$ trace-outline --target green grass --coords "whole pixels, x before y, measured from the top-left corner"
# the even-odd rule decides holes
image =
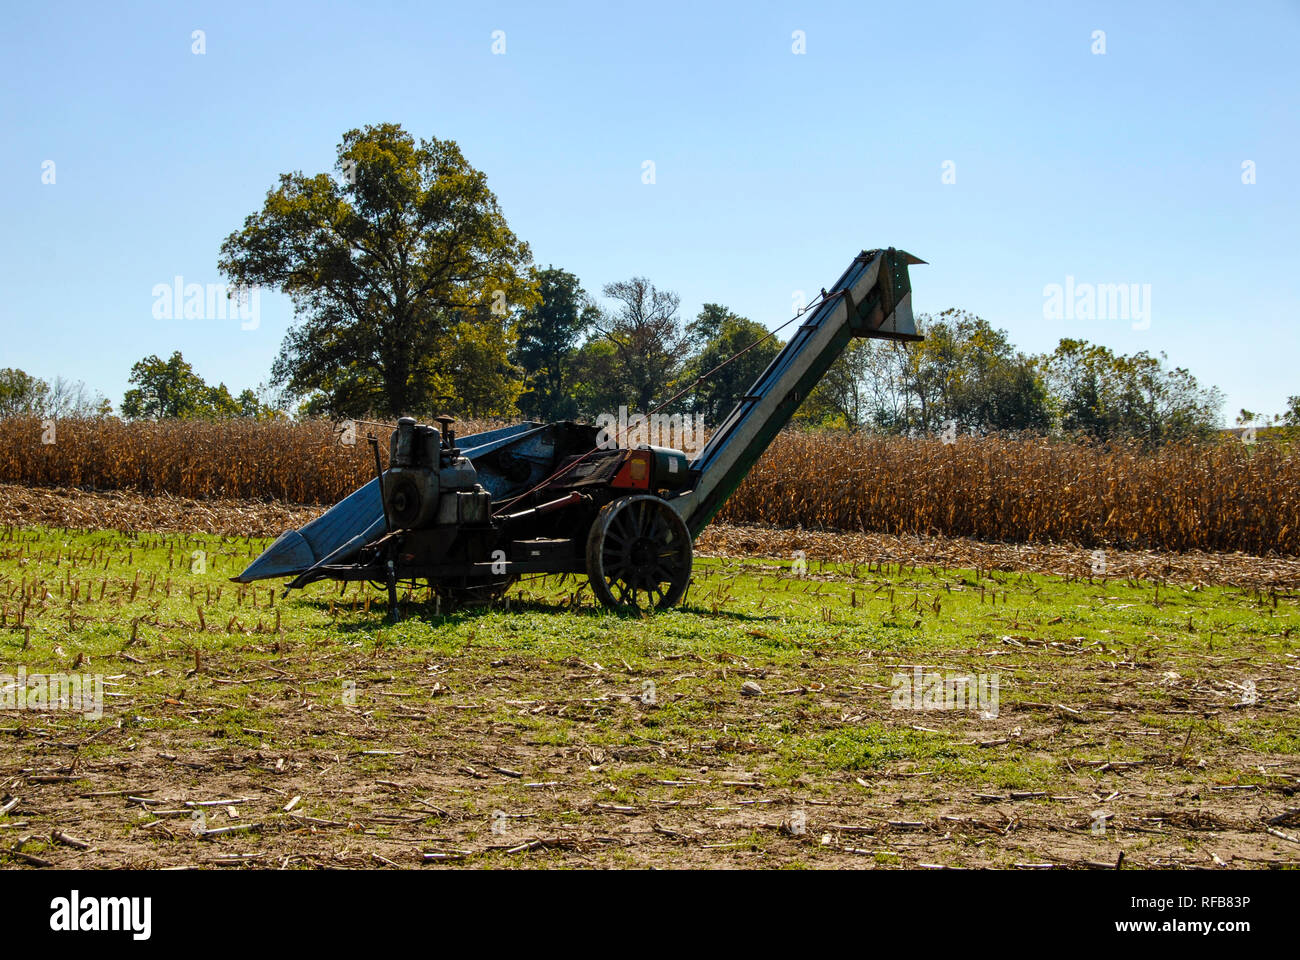
[[[1226,587],[1190,588],[1139,582],[1065,581],[1040,575],[995,573],[976,578],[974,571],[816,563],[803,579],[773,560],[727,561],[696,559],[696,580],[684,606],[643,620],[595,609],[585,590],[578,610],[559,606],[582,581],[530,581],[512,590],[510,606],[437,615],[427,603],[409,602],[403,622],[388,624],[378,593],[363,585],[316,585],[282,600],[276,583],[241,586],[226,581],[266,545],[266,540],[21,530],[0,541],[0,596],[8,594],[0,648],[6,665],[51,671],[82,657],[93,665],[108,660],[114,673],[134,673],[118,655],[146,652],[201,667],[192,679],[172,670],[131,680],[164,696],[199,689],[225,708],[204,722],[237,742],[253,741],[262,712],[246,705],[250,685],[220,686],[207,679],[204,664],[237,662],[243,674],[285,669],[292,684],[302,663],[313,665],[299,686],[313,697],[341,700],[345,681],[395,694],[418,695],[423,684],[365,668],[365,657],[386,654],[453,661],[492,655],[571,672],[565,661],[599,664],[608,672],[649,677],[661,701],[638,725],[680,734],[707,727],[713,702],[729,684],[727,663],[773,674],[848,667],[860,680],[889,685],[892,663],[929,663],[940,669],[973,650],[1009,654],[1021,644],[1085,647],[1088,656],[1176,672],[1206,657],[1279,657],[1295,647],[1296,597],[1286,595],[1275,608],[1267,598]],[[800,759],[818,756],[833,766],[874,765],[905,756],[942,761],[930,736],[887,743],[874,734],[865,753],[834,740],[809,743]],[[1000,672],[1002,703],[1037,698],[1014,666]],[[532,679],[510,680],[508,668],[496,692],[527,700]],[[544,719],[526,718],[538,734],[564,744],[565,734]],[[22,586],[44,598],[17,625]],[[1295,751],[1295,739],[1279,733],[1259,739],[1281,751]],[[147,718],[153,726],[181,728],[185,722],[164,715]],[[1142,694],[1156,706],[1167,702],[1169,693],[1156,686]],[[983,665],[1001,668],[1002,657],[992,656]],[[205,568],[190,568],[200,550]],[[347,667],[328,677],[331,662]]]
[[[51,731],[52,739],[87,741],[76,750],[82,765],[108,764],[142,745],[179,758],[242,750],[255,770],[273,771],[276,757],[293,756],[370,781],[409,779],[417,762],[468,782],[443,792],[438,805],[478,820],[464,828],[487,843],[490,811],[553,806],[553,825],[573,824],[575,804],[626,805],[751,795],[739,776],[804,797],[883,801],[904,782],[971,791],[1051,790],[1107,761],[1171,761],[1183,747],[1208,767],[1177,766],[1177,779],[1244,784],[1259,776],[1241,756],[1293,758],[1300,753],[1293,700],[1284,703],[1277,678],[1296,667],[1297,597],[1229,588],[886,565],[811,563],[806,577],[793,576],[790,561],[697,559],[693,585],[682,607],[640,619],[595,608],[580,579],[545,578],[516,585],[506,605],[440,614],[413,596],[398,623],[388,623],[380,593],[364,585],[317,584],[281,600],[278,585],[228,583],[269,541],[232,538],[11,529],[0,532],[0,668],[104,675],[109,698],[100,721],[63,713],[0,712],[0,726]],[[967,710],[897,710],[891,702],[892,679],[918,665],[942,672],[999,677],[998,716]],[[457,789],[479,789],[492,765],[519,769],[485,795],[457,796]],[[325,820],[360,814],[336,801],[303,806]],[[767,853],[772,834],[730,836],[750,853]],[[801,848],[797,864],[817,866],[818,847]],[[527,784],[564,781],[563,798]],[[1247,682],[1258,683],[1258,704],[1243,704]],[[747,679],[760,684],[763,696],[740,695]]]

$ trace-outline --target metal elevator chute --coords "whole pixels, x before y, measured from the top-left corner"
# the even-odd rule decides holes
[[[714,432],[690,468],[698,477],[692,490],[669,500],[696,537],[790,419],[801,403],[855,336],[913,341],[920,340],[912,312],[909,266],[925,262],[909,254],[892,248],[861,253],[814,308],[778,354]]]

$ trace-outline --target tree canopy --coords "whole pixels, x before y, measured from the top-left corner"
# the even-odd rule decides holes
[[[5,417],[38,414],[42,412],[44,401],[49,389],[47,383],[17,368],[2,368],[0,372],[0,416]]]
[[[15,368],[2,368],[0,372],[0,417],[31,415],[60,418],[73,417],[107,416],[112,412],[111,403],[100,394],[89,389],[83,381],[75,381],[59,376],[52,383]]]
[[[694,324],[687,328],[713,332],[703,348],[690,362],[687,376],[694,379],[717,370],[699,385],[695,392],[697,409],[704,414],[706,424],[716,426],[759,377],[783,346],[780,340],[768,337],[768,331],[760,324],[726,311],[715,326],[711,321],[718,315],[710,309],[720,307],[715,304],[706,304]],[[719,369],[715,369],[734,356],[734,360]]]
[[[1107,347],[1067,338],[1043,362],[1047,383],[1059,407],[1059,425],[1063,431],[1100,438],[1133,437],[1151,444],[1174,440],[1206,437],[1217,429],[1224,396],[1216,388],[1203,388],[1186,368],[1166,368],[1164,355],[1153,356],[1144,351],[1131,356],[1117,355]]]
[[[527,418],[546,421],[573,417],[578,413],[579,403],[572,394],[575,355],[583,338],[597,319],[599,312],[573,273],[551,266],[536,272],[538,302],[521,313],[518,323],[514,361],[523,370],[524,390],[517,403],[521,412]]]
[[[666,392],[678,378],[689,349],[689,343],[682,329],[678,312],[681,298],[674,292],[659,289],[645,277],[634,277],[629,280],[607,284],[603,289],[604,296],[614,301],[613,307],[602,310],[594,325],[600,336],[612,346],[618,362],[614,372],[620,395],[618,405],[625,405],[631,410],[648,411],[656,401],[667,400]]]
[[[261,406],[255,393],[247,388],[235,399],[223,382],[211,387],[193,369],[180,352],[176,350],[166,362],[153,354],[133,365],[128,382],[134,385],[124,396],[121,410],[124,416],[135,419],[214,419],[241,416],[259,416]]]
[[[278,288],[294,301],[296,323],[286,337],[272,371],[273,380],[295,394],[314,397],[315,409],[335,415],[423,413],[448,406],[461,415],[505,415],[513,410],[518,380],[508,360],[513,338],[513,316],[535,304],[529,249],[509,228],[483,173],[470,166],[454,141],[431,138],[417,142],[398,124],[383,124],[347,131],[337,149],[337,175],[283,173],[262,207],[222,244],[219,267],[234,283]]]

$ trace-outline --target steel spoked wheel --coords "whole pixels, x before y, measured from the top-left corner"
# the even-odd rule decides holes
[[[602,508],[590,532],[587,547],[587,571],[595,595],[605,607],[632,610],[667,609],[679,603],[689,584],[692,562],[692,541],[684,521],[664,500],[652,495],[634,495],[611,502]]]

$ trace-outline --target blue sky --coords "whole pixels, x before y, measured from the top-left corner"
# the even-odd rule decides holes
[[[494,189],[511,224],[541,262],[575,271],[589,291],[636,274],[680,293],[686,318],[713,300],[772,327],[789,317],[795,292],[829,285],[861,247],[900,246],[930,262],[912,270],[917,310],[967,309],[1006,329],[1023,350],[1050,350],[1062,336],[1087,338],[1123,352],[1160,351],[1227,393],[1229,419],[1240,406],[1275,413],[1300,389],[1300,239],[1300,3],[857,3],[314,3],[18,4],[5,11],[0,203],[0,365],[83,380],[119,404],[133,361],[179,349],[205,378],[237,390],[264,380],[293,315],[284,297],[263,295],[258,328],[245,331],[237,319],[154,319],[152,289],[161,282],[218,283],[217,249],[285,170],[329,171],[343,131],[370,123],[399,122],[415,135],[455,139]],[[1044,287],[1076,283],[1150,285],[1149,318],[1047,319]],[[192,31],[204,30],[206,53],[193,53]],[[491,52],[496,30],[505,32],[505,54]],[[655,183],[643,183],[643,161],[655,162]],[[794,54],[794,31],[804,31],[806,53]],[[46,161],[54,161],[55,183],[41,182]],[[1245,162],[1254,163],[1255,183],[1242,183]]]

